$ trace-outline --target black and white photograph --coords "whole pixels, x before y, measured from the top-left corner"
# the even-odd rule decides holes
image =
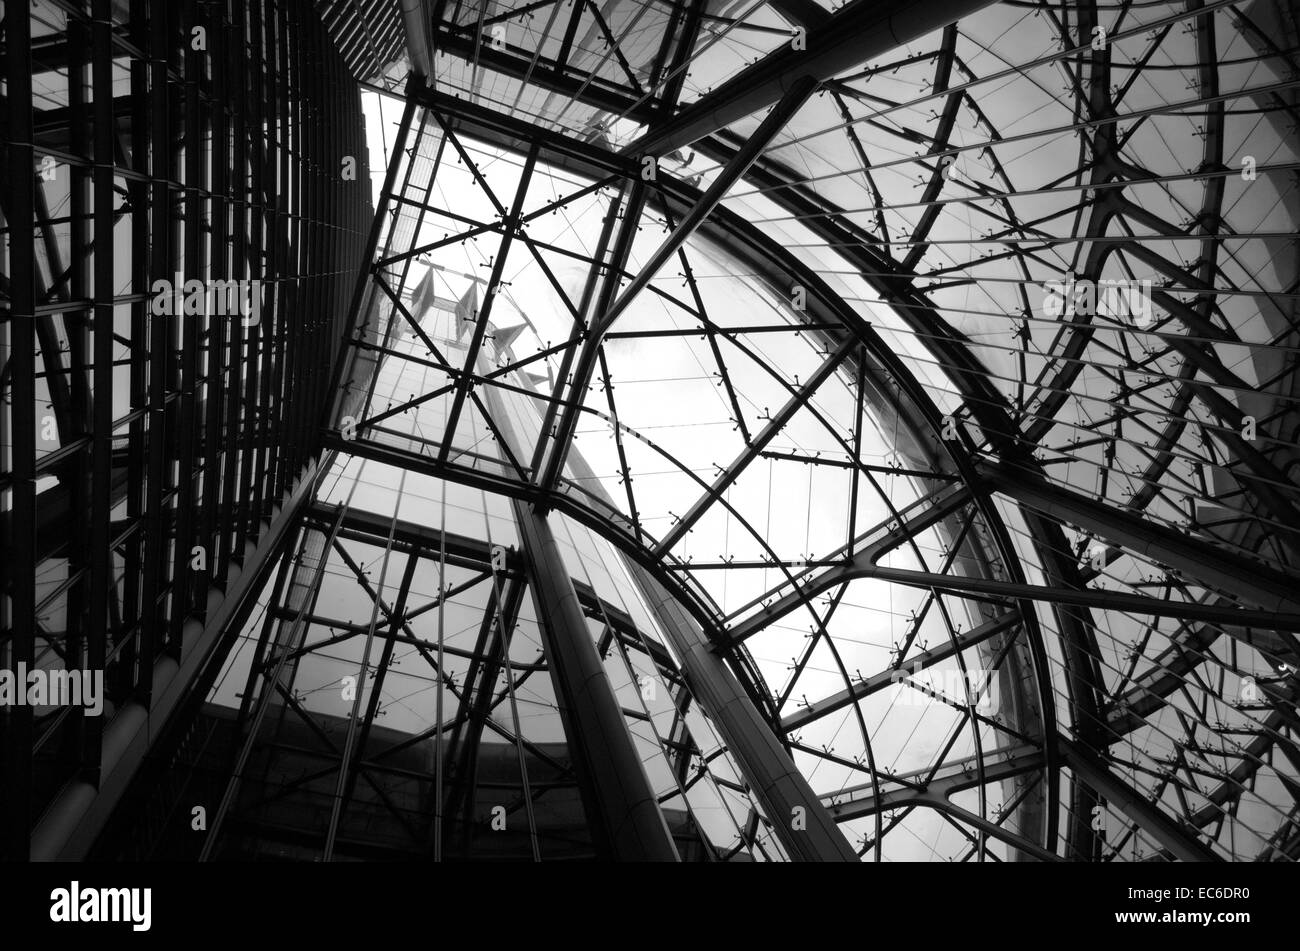
[[[1267,946],[1294,932],[1300,805],[1300,2],[1282,0],[4,0],[0,24],[0,918],[56,939],[278,935],[344,941],[355,908],[381,906],[394,928],[471,913],[453,889],[477,892],[483,924],[523,928],[521,894],[580,929],[595,894],[643,908],[681,894],[693,915],[775,919],[801,933],[872,914],[880,941],[982,921],[1123,941]],[[854,870],[664,870],[667,863],[868,865]]]

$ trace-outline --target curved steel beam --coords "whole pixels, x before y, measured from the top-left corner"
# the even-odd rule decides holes
[[[572,436],[582,395],[589,385],[604,336],[635,298],[650,282],[716,208],[734,183],[741,178],[761,153],[812,93],[816,83],[804,78],[792,84],[744,147],[730,160],[659,247],[639,269],[628,286],[590,322],[569,390],[570,405],[566,407],[556,428],[552,450],[538,483],[545,489],[555,485],[559,478]],[[630,236],[640,209],[635,209],[624,223],[625,233]]]
[[[621,150],[625,156],[663,155],[688,145],[778,102],[804,79],[818,83],[901,46],[989,5],[994,0],[926,0],[925,4],[906,0],[853,0],[824,22],[807,32],[805,45],[785,44],[684,109],[662,126],[657,126]]]

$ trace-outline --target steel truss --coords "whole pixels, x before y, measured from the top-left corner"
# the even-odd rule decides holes
[[[883,53],[857,75],[815,76],[836,104],[878,204],[874,231],[781,160],[789,141],[725,128],[776,99],[736,97],[760,66],[676,111],[680,84],[661,102],[652,86],[542,55],[534,14],[551,30],[559,4],[483,19],[472,6],[442,5],[426,28],[440,81],[472,92],[461,98],[418,84],[408,91],[409,129],[437,128],[481,187],[489,188],[470,153],[486,145],[591,183],[569,195],[499,209],[498,220],[455,220],[455,208],[421,207],[445,218],[446,237],[411,254],[496,235],[496,276],[510,243],[522,242],[543,271],[549,249],[527,235],[532,221],[614,188],[582,297],[571,297],[546,273],[574,320],[572,336],[484,373],[434,360],[459,389],[511,392],[510,374],[557,364],[536,440],[513,447],[509,468],[452,458],[453,432],[429,438],[427,447],[398,447],[360,418],[355,442],[325,435],[333,448],[500,493],[576,519],[614,542],[684,606],[794,753],[836,761],[834,752],[801,745],[796,730],[879,690],[897,673],[990,641],[1025,684],[1023,723],[994,726],[1040,751],[1016,762],[1038,772],[1000,816],[1037,817],[1012,834],[1022,856],[1117,857],[1126,849],[1189,858],[1236,856],[1224,836],[1263,770],[1290,796],[1292,731],[1276,729],[1293,687],[1298,604],[1288,577],[1296,487],[1285,466],[1291,445],[1276,436],[1264,452],[1237,436],[1247,415],[1235,398],[1250,386],[1225,365],[1222,347],[1245,341],[1215,301],[1255,296],[1284,308],[1295,297],[1286,289],[1263,294],[1226,279],[1214,259],[1224,246],[1222,122],[1233,96],[1217,85],[1218,25],[1230,21],[1263,57],[1286,55],[1233,3],[1171,8],[1136,25],[1084,3],[1045,11],[1063,49],[1033,67],[1061,69],[1081,110],[1063,133],[1078,133],[1084,154],[1077,178],[1048,186],[1078,199],[1049,219],[1021,221],[1015,171],[990,151],[1003,139],[978,100],[981,81],[961,53],[973,42],[963,20],[939,32],[932,56]],[[1042,252],[1066,241],[1084,249],[1076,274],[1095,280],[1116,260],[1152,269],[1166,282],[1151,298],[1161,313],[1134,356],[1105,316],[1067,321],[1042,370],[1009,388],[944,311],[953,292],[1007,259],[1020,268],[1021,307],[1008,310],[1008,338],[1025,355],[1037,337],[1026,287],[1040,273]],[[727,492],[757,460],[850,472],[854,497],[899,474],[928,480],[933,496],[865,531],[849,506],[845,543],[830,553],[706,559],[686,554],[692,527],[723,509],[764,548],[762,534],[727,502]],[[707,479],[621,419],[603,341],[654,339],[693,332],[706,339],[744,449]],[[782,331],[773,325],[728,329],[711,320],[692,266],[689,232],[725,248],[742,270],[773,288],[805,287],[810,305],[790,326],[823,348],[822,372],[781,382],[788,400],[754,423],[729,365],[754,357],[745,342]],[[1194,38],[1196,95],[1166,108],[1132,110],[1138,122],[1175,123],[1188,108],[1205,107],[1204,205],[1181,224],[1161,219],[1128,194],[1187,178],[1187,171],[1144,168],[1124,150],[1134,133],[1120,105],[1155,52],[1178,29]],[[786,712],[814,652],[834,643],[827,626],[850,580],[873,577],[922,589],[950,625],[947,649],[917,648],[910,632],[888,667],[868,675],[843,671],[844,686]],[[963,438],[942,439],[945,416],[912,371],[829,282],[717,200],[742,171],[741,194],[758,193],[846,261],[899,317],[945,371],[962,399]],[[774,449],[772,442],[832,382],[848,378],[861,406],[884,393],[927,450],[929,467],[874,466],[855,452],[858,427],[823,418],[841,452],[805,454]],[[869,163],[860,134],[869,78],[928,61],[934,72],[924,98],[939,113],[918,157]],[[524,122],[468,82],[485,69],[599,110],[591,126],[546,114]],[[646,448],[699,486],[694,505],[655,528],[628,450]],[[775,691],[759,677],[744,644],[785,617],[805,613],[813,622],[786,684]],[[604,422],[617,446],[619,499],[564,471],[565,451],[585,422]],[[1197,492],[1161,484],[1188,449],[1184,412],[1196,399],[1221,425],[1204,447],[1217,487]],[[705,573],[766,568],[785,578],[739,610],[720,611],[702,584]],[[616,318],[636,289],[699,323],[689,330],[618,331]],[[979,238],[1007,250],[952,262],[945,212],[974,209],[994,226]],[[1119,395],[1095,419],[1062,422],[1084,372],[1118,382]],[[884,202],[876,180],[889,165],[919,167],[927,184],[918,203]],[[1113,41],[1147,39],[1145,55],[1116,82],[1111,47],[1093,50],[1085,40],[1104,19]],[[951,188],[944,161],[981,152],[999,186]],[[1166,764],[1120,756],[1116,746],[1138,730],[1167,744],[1174,706],[1174,757]],[[667,152],[687,146],[717,162],[714,188],[697,188],[698,174],[664,172]],[[1254,709],[1229,700],[1247,652],[1279,667],[1261,679]],[[829,35],[859,13],[853,4],[830,17],[791,3],[773,5],[788,21]],[[981,861],[989,835],[1011,843],[981,797],[962,832]],[[663,228],[666,238],[646,269],[630,260],[631,226]],[[1141,637],[1117,670],[1106,626],[1117,616],[1135,620]],[[1116,475],[1134,423],[1157,437],[1137,447],[1148,467],[1130,480]],[[1101,489],[1092,495],[1058,476],[1058,459],[1098,466]],[[1156,240],[1186,234],[1201,242],[1195,266],[1168,259]],[[1152,386],[1177,382],[1167,426],[1150,427]],[[614,148],[600,113],[644,123],[642,136]],[[1225,768],[1187,759],[1204,735],[1240,765]],[[760,65],[787,84],[806,70],[778,49]],[[995,754],[970,758],[978,789],[999,788]],[[963,633],[943,604],[981,605],[984,623]],[[1267,856],[1292,840],[1295,809],[1282,804]],[[916,542],[936,528],[946,540],[943,559],[928,569]],[[1207,499],[1227,514],[1211,522],[1170,517]],[[956,141],[954,120],[963,109],[975,117],[983,142]],[[679,262],[683,294],[651,279],[667,260]],[[1246,714],[1217,726],[1199,692]],[[663,142],[658,178],[646,184],[639,160]],[[1286,113],[1288,85],[1261,83],[1258,92]],[[876,108],[865,122],[883,130],[906,103]],[[389,419],[441,395],[427,392],[383,411]],[[924,563],[920,569],[880,563],[909,549]],[[897,778],[857,761],[877,791]],[[1013,540],[1023,536],[1034,553],[1030,581]],[[885,827],[880,821],[859,847],[878,854]],[[897,211],[915,206],[920,217],[900,236]],[[487,43],[484,25],[507,27],[505,44]],[[940,760],[919,784],[923,789],[952,765]],[[662,4],[675,25],[694,7]],[[666,26],[656,76],[677,34]],[[1268,386],[1290,385],[1292,360]],[[421,201],[390,186],[385,201]],[[1233,240],[1269,240],[1263,228]],[[1282,421],[1280,406],[1253,418]],[[582,14],[572,14],[566,51]],[[1159,805],[1144,813],[1133,797]]]
[[[565,744],[533,742],[520,727],[520,698],[535,706],[537,678],[554,678],[552,636],[522,631],[520,607],[535,594],[534,570],[544,562],[512,548],[499,555],[487,541],[315,501],[302,508],[296,555],[281,560],[280,577],[268,591],[234,724],[221,728],[225,761],[195,770],[208,784],[189,795],[220,804],[198,858],[269,855],[286,844],[335,856],[458,859],[496,857],[653,857],[640,846],[599,840],[591,811],[611,808],[614,799],[588,803],[583,796],[582,764]],[[652,669],[672,695],[674,718],[663,739],[680,793],[702,784],[733,785],[729,767],[718,765],[719,750],[697,742],[687,718],[695,703],[672,656],[637,629],[637,623],[582,582],[568,581],[581,614],[604,627],[599,641],[586,641],[598,663],[626,664],[629,671]],[[445,720],[413,734],[386,729],[380,719],[388,706],[385,676],[401,668],[404,681],[416,675],[447,696]],[[366,642],[356,698],[331,706],[301,671],[306,658],[340,656],[359,642]],[[688,810],[653,811],[656,823],[671,817],[670,857],[725,859],[729,854],[701,835]],[[468,649],[430,634],[429,620],[454,603],[483,605],[477,635]],[[164,801],[153,806],[173,815],[137,852],[142,857],[183,854],[198,848],[186,834],[188,818]],[[325,576],[331,589],[350,582],[362,591],[373,607],[368,623],[321,613]],[[766,849],[750,824],[767,822],[753,813],[739,816],[732,850]],[[432,599],[415,591],[418,577],[446,578]],[[434,762],[417,768],[412,753],[432,744],[439,752]],[[495,805],[513,833],[502,837],[489,830]],[[646,712],[625,708],[618,715],[650,723]],[[126,825],[108,836],[115,847],[128,838]],[[598,723],[606,715],[585,709],[584,723]]]
[[[268,171],[290,151],[254,137],[241,114],[214,108],[211,127],[253,171],[251,193],[231,198],[227,169],[181,149],[169,176],[149,164],[177,141],[162,88],[174,82],[202,104],[236,78],[171,49],[161,18],[136,17],[120,37],[106,10],[38,51],[105,80],[116,48],[133,58],[134,97],[64,146],[40,138],[63,117],[34,113],[25,54],[6,55],[10,165],[29,168],[41,148],[80,171],[68,267],[26,268],[54,241],[39,179],[8,184],[4,220],[45,222],[44,231],[11,228],[10,341],[12,618],[40,617],[36,569],[68,548],[70,513],[89,498],[94,521],[87,565],[68,556],[69,648],[120,666],[188,647],[170,597],[192,534],[221,539],[214,582],[239,556],[316,449],[509,498],[519,519],[542,527],[502,571],[474,540],[312,502],[280,567],[218,785],[221,804],[204,856],[258,849],[258,839],[298,843],[305,853],[470,856],[483,847],[482,737],[495,733],[518,761],[505,788],[519,855],[635,854],[599,835],[640,800],[592,795],[600,780],[523,738],[513,689],[545,670],[563,696],[574,675],[512,655],[547,527],[570,519],[618,547],[683,665],[679,670],[574,579],[552,579],[550,649],[582,642],[572,600],[606,625],[596,648],[644,654],[680,697],[734,712],[725,739],[753,803],[730,853],[686,826],[637,825],[640,848],[719,858],[757,849],[803,858],[873,856],[937,827],[957,859],[1295,858],[1300,854],[1295,555],[1300,526],[1295,253],[1283,231],[1239,191],[1241,116],[1295,123],[1297,38],[1280,5],[1219,0],[1154,7],[1091,3],[851,3],[838,10],[787,0],[716,18],[698,1],[498,5],[444,0],[399,15],[396,5],[317,4],[345,62],[372,88],[402,95],[405,107],[368,243],[352,218],[347,256],[364,267],[346,311],[322,322],[314,355],[291,364],[317,398],[261,402],[278,343],[216,329],[215,346],[262,355],[265,364],[212,361],[200,323],[178,336],[179,365],[164,372],[167,328],[147,316],[142,276],[127,297],[86,296],[112,281],[111,256],[96,254],[93,286],[79,261],[129,213],[137,272],[203,256],[203,242],[170,215],[171,199],[297,224],[312,208],[276,211]],[[693,342],[730,433],[706,455],[634,418],[627,389],[644,384],[617,349]],[[380,694],[400,645],[414,649],[462,713],[435,728],[436,768],[383,764]],[[333,722],[308,709],[292,687],[297,662],[338,644],[359,642],[378,683]],[[466,245],[484,267],[462,304],[466,345],[450,349],[423,330],[415,297],[426,262]],[[1084,281],[1154,276],[1149,326],[1103,311],[1044,318],[1033,288],[1067,273]],[[842,489],[816,546],[773,534],[745,493],[772,474],[807,479],[811,540],[813,479]],[[409,615],[474,590],[486,597],[466,679],[456,685]],[[505,322],[510,282],[526,266],[566,316],[568,333],[549,341]],[[212,275],[270,275],[294,245],[238,226],[212,258]],[[111,387],[113,305],[131,307],[131,415],[122,419],[88,397]],[[881,698],[917,695],[943,724],[919,768],[890,746],[905,719]],[[905,597],[873,668],[853,665],[863,593]],[[330,558],[353,577],[373,608],[366,624],[311,611]],[[433,554],[472,573],[424,608],[407,604],[414,574]],[[6,777],[23,794],[40,740],[20,714],[5,723]],[[1032,130],[984,94],[1013,81],[1032,83],[1054,119]],[[993,16],[1018,16],[1060,47],[1031,61],[1004,48]],[[925,677],[986,670],[1005,701],[996,712]],[[439,382],[404,399],[375,398],[382,366],[416,366]],[[42,455],[35,426],[45,379],[51,411],[82,441]],[[737,323],[710,291],[721,259],[758,316]],[[566,839],[541,811],[565,794],[582,800],[586,831]],[[593,215],[592,242],[540,237],[548,217]],[[586,709],[619,747],[635,718],[598,697]],[[1077,144],[1048,181],[1017,152]],[[699,747],[673,726],[674,774],[687,785]],[[397,568],[376,585],[348,546],[361,543]],[[691,74],[712,52],[736,62],[711,90]],[[288,820],[297,795],[325,804],[310,835]],[[202,480],[164,489],[174,457],[188,473],[225,444]],[[9,625],[10,661],[27,659],[44,634]],[[1260,160],[1261,181],[1289,181],[1297,162]],[[812,811],[813,847],[785,821],[791,807]],[[66,117],[98,108],[70,78]],[[264,494],[236,494],[266,463],[274,470]],[[1230,63],[1272,74],[1234,90]],[[808,30],[803,57],[771,19]],[[61,313],[69,370],[51,370]],[[459,205],[436,192],[451,175],[468,189]],[[271,406],[264,425],[231,426],[255,405]],[[278,79],[266,61],[248,89],[269,92]],[[18,811],[8,841],[25,841],[33,813]],[[561,261],[586,269],[577,289],[560,280]],[[882,459],[869,446],[886,431],[898,450]],[[730,551],[698,550],[725,525]],[[149,683],[116,687],[149,708]],[[408,424],[446,404],[439,429]],[[672,320],[631,321],[649,301]],[[505,402],[538,416],[521,431]],[[1181,165],[1188,138],[1200,145],[1194,168]],[[723,600],[720,577],[750,593]],[[1259,254],[1282,263],[1262,278]]]

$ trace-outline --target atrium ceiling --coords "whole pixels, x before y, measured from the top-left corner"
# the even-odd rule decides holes
[[[4,20],[6,160],[37,171],[3,184],[3,527],[6,549],[0,668],[103,670],[105,718],[75,708],[17,707],[0,717],[0,855],[45,858],[678,858],[687,860],[1292,861],[1300,857],[1300,246],[1300,21],[1282,0],[266,0],[247,4],[41,0]],[[157,309],[156,279],[251,282],[259,318]],[[190,836],[188,801],[206,803],[208,836]]]
[[[680,3],[615,0],[599,3],[371,5],[321,4],[322,16],[379,115],[397,176],[379,189],[379,215],[420,211],[409,237],[372,269],[403,267],[388,291],[399,298],[427,275],[448,298],[482,288],[479,328],[512,325],[510,358],[469,384],[451,363],[438,387],[387,402],[373,429],[362,411],[352,451],[552,507],[591,526],[661,578],[762,701],[804,774],[862,854],[928,858],[935,834],[914,813],[956,826],[975,855],[1007,814],[1044,850],[1072,858],[1295,857],[1296,552],[1300,537],[1296,444],[1296,41],[1294,13],[1274,3]],[[465,406],[494,390],[527,394],[543,423],[516,435],[508,464],[485,465],[435,447],[459,446],[454,414],[419,447],[389,437],[383,424],[436,398]],[[998,698],[944,695],[945,673],[995,670]],[[900,669],[933,690],[924,704],[899,702]]]

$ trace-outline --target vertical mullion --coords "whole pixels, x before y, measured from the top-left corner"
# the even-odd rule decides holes
[[[231,3],[233,17],[226,44],[227,68],[226,102],[230,103],[233,120],[233,158],[230,177],[232,246],[231,279],[246,280],[246,223],[248,215],[248,199],[246,174],[247,146],[245,131],[245,112],[239,105],[246,101],[248,95],[244,55],[246,7],[242,2]],[[223,491],[222,531],[228,559],[243,559],[243,534],[240,521],[246,489],[240,477],[241,459],[248,451],[248,426],[241,409],[241,390],[246,360],[244,349],[244,329],[242,320],[227,321],[230,337],[226,448],[227,453]]]
[[[5,17],[8,115],[8,139],[6,146],[11,276],[8,325],[12,480],[10,508],[13,531],[7,554],[11,590],[9,626],[8,666],[16,671],[18,663],[34,666],[35,648],[36,431],[35,354],[34,166],[30,21],[27,3]],[[5,793],[3,857],[26,860],[31,850],[33,708],[24,704],[0,710],[4,744],[0,789]]]
[[[198,354],[202,327],[215,323],[217,319],[211,312],[212,296],[205,293],[206,305],[201,311],[180,321],[182,337],[180,390],[177,434],[179,465],[176,501],[176,539],[172,562],[172,590],[167,651],[179,657],[182,627],[196,600],[195,593],[203,590],[206,568],[200,575],[191,566],[195,470],[195,407],[198,384]],[[187,41],[182,48],[185,80],[184,133],[185,163],[185,214],[183,218],[186,271],[206,288],[210,273],[203,256],[202,230],[206,208],[203,196],[205,143],[203,113],[200,101],[199,78],[207,52],[194,50]],[[184,4],[181,8],[181,36],[188,41],[194,20],[190,17],[191,6]]]
[[[133,300],[131,306],[129,392],[132,415],[127,434],[127,516],[132,533],[125,544],[123,571],[123,592],[117,641],[126,641],[114,662],[114,677],[123,696],[134,689],[133,671],[138,642],[143,535],[141,528],[142,500],[146,488],[143,455],[147,434],[145,415],[147,395],[147,316],[150,304],[144,300]],[[129,264],[131,272],[130,292],[141,296],[150,289],[149,270],[149,132],[151,121],[149,106],[149,64],[146,57],[131,60],[132,104],[132,170],[138,175],[128,185],[132,215],[132,245]],[[131,38],[136,49],[143,52],[149,48],[146,0],[131,0]],[[159,278],[172,279],[172,275],[163,273]]]
[[[144,557],[139,624],[139,655],[137,668],[136,696],[146,707],[150,705],[153,669],[161,616],[158,606],[167,541],[173,530],[165,517],[167,443],[169,438],[167,393],[170,373],[171,336],[175,324],[184,321],[183,311],[172,318],[151,314],[148,318],[147,441],[146,511],[142,526]],[[150,125],[150,165],[151,271],[155,279],[174,272],[172,195],[170,181],[172,174],[169,103],[167,6],[163,0],[151,0],[149,17]],[[179,288],[176,303],[180,304]]]
[[[280,363],[280,411],[277,415],[277,457],[280,461],[272,489],[274,504],[278,505],[301,464],[295,419],[302,395],[296,383],[302,356],[292,344],[291,321],[296,329],[305,330],[304,312],[301,307],[300,290],[305,272],[295,255],[299,248],[298,210],[303,182],[292,165],[296,151],[293,144],[292,104],[299,94],[297,74],[293,67],[293,57],[299,42],[300,30],[291,30],[289,5],[280,3],[277,7],[279,73],[278,118],[278,171],[277,194],[283,196],[277,230],[278,270],[282,278],[278,288],[277,301]]]
[[[115,124],[113,117],[113,88],[112,11],[111,0],[94,0],[92,78],[95,115],[94,132],[94,355],[91,501],[88,510],[90,529],[90,597],[87,605],[86,664],[90,670],[101,670],[105,666],[109,634],[109,589],[113,584],[110,542],[112,507],[113,352],[115,244],[114,240],[116,195],[114,190]],[[87,723],[81,777],[94,783],[98,780],[103,730],[102,717],[91,717]]]
[[[299,239],[303,246],[299,258],[304,274],[312,261],[321,273],[316,279],[304,282],[305,314],[310,314],[312,349],[299,384],[304,397],[297,425],[303,451],[318,452],[320,436],[319,408],[333,398],[327,389],[332,369],[335,340],[341,341],[343,329],[337,318],[343,311],[338,302],[350,299],[352,273],[344,265],[349,259],[339,251],[342,232],[322,226],[322,209],[332,204],[344,212],[343,221],[348,221],[350,204],[343,195],[347,189],[370,185],[360,174],[364,156],[357,154],[358,181],[346,184],[339,176],[342,135],[333,122],[323,121],[322,93],[342,94],[338,75],[324,71],[323,42],[298,45],[298,112],[295,123],[295,146],[300,150],[297,168],[304,184],[304,201],[299,208],[302,222]],[[329,159],[321,165],[307,162],[307,156],[324,153]],[[349,263],[364,266],[357,247]]]
[[[208,326],[207,349],[207,381],[205,389],[205,411],[204,465],[201,539],[209,555],[208,581],[222,584],[225,577],[223,530],[218,521],[222,483],[221,464],[228,450],[223,437],[223,402],[226,396],[225,321],[211,321]],[[225,82],[229,33],[222,8],[214,11],[208,22],[211,73],[209,82],[211,109],[211,185],[209,233],[211,273],[215,281],[228,278],[228,147],[229,129]]]
[[[269,521],[278,498],[276,489],[287,461],[283,438],[287,361],[285,331],[287,311],[285,307],[293,272],[286,266],[282,249],[282,228],[286,227],[287,185],[281,172],[284,128],[282,106],[288,92],[282,64],[284,34],[281,28],[282,4],[271,3],[263,22],[267,100],[263,193],[267,203],[264,281],[268,306],[261,318],[265,339],[265,357],[268,369],[258,406],[263,409],[265,458],[263,468],[263,495],[258,513],[260,519]]]
[[[283,488],[286,492],[302,470],[317,438],[310,421],[311,407],[319,405],[313,387],[324,318],[321,312],[319,292],[323,278],[312,279],[309,264],[323,260],[317,251],[314,195],[318,186],[318,171],[306,161],[309,150],[304,139],[318,124],[306,116],[307,84],[317,70],[304,68],[304,49],[312,44],[303,36],[311,28],[296,5],[289,9],[289,23],[286,34],[290,39],[291,48],[286,57],[290,92],[285,103],[289,159],[283,166],[293,178],[289,251],[295,275],[293,297],[295,336],[301,343],[290,345],[294,352],[289,383],[290,414],[288,439],[292,452],[292,467],[285,475]]]
[[[79,162],[69,166],[69,298],[81,302],[88,298],[90,255],[88,228],[87,184],[91,173],[83,163],[90,159],[89,122],[86,100],[86,69],[88,60],[89,28],[86,20],[69,16],[67,29],[68,43],[67,86],[70,123],[69,136],[70,150]],[[82,545],[72,545],[68,553],[68,576],[80,578],[67,592],[66,613],[65,667],[72,671],[86,668],[87,605],[89,601],[91,551]],[[83,438],[90,432],[87,411],[90,403],[88,337],[88,308],[63,314],[69,346],[72,438]],[[92,459],[88,447],[81,447],[60,476],[69,483],[69,512],[83,513],[88,510]],[[70,709],[71,722],[65,733],[60,755],[71,761],[72,769],[60,773],[65,779],[78,772],[84,755],[87,718],[84,706]]]
[[[244,101],[249,103],[251,118],[247,126],[247,164],[240,163],[239,170],[248,175],[246,186],[246,236],[241,230],[241,238],[246,237],[246,272],[248,280],[263,277],[262,242],[261,237],[265,211],[262,191],[263,130],[262,123],[262,74],[265,67],[262,31],[262,0],[247,5],[248,21],[245,62],[251,82]],[[243,405],[244,449],[241,460],[241,490],[236,551],[241,557],[247,544],[256,533],[262,492],[262,448],[264,444],[259,393],[264,337],[260,321],[247,327],[247,372],[245,376]]]

